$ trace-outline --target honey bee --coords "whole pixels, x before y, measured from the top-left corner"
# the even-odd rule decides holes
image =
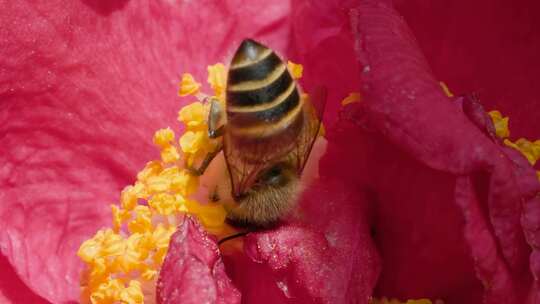
[[[288,71],[287,66],[273,50],[251,39],[245,39],[234,54],[228,71],[225,109],[216,99],[211,99],[208,120],[208,134],[210,138],[222,138],[222,144],[213,152],[209,154],[198,169],[191,169],[197,174],[202,175],[214,157],[223,150],[230,183],[230,196],[234,201],[233,206],[228,208],[227,220],[233,225],[256,228],[269,227],[277,222],[294,208],[302,188],[300,177],[319,131],[322,106],[318,111],[309,100],[301,97],[299,86]],[[219,200],[223,196],[213,192],[210,199]],[[324,105],[325,98],[324,91],[318,99]]]

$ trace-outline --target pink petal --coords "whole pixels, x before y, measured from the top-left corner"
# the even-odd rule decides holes
[[[211,239],[195,219],[187,217],[172,236],[167,255],[161,270],[157,285],[157,302],[163,304],[188,303],[240,303],[240,294],[226,275],[224,266],[216,241]]]
[[[151,134],[158,128],[177,125],[176,114],[181,105],[176,95],[180,72],[191,71],[203,82],[207,65],[225,59],[227,52],[246,36],[254,36],[262,39],[279,49],[285,49],[286,15],[288,6],[284,3],[268,4],[264,2],[240,5],[240,1],[222,1],[214,3],[155,1],[145,4],[123,1],[114,4],[104,1],[50,1],[39,4],[29,1],[5,2],[1,9],[0,72],[0,104],[1,133],[5,135],[0,140],[0,196],[3,202],[0,212],[0,250],[13,266],[16,273],[29,288],[50,301],[61,302],[79,299],[79,277],[82,266],[75,253],[82,241],[94,234],[97,229],[109,223],[109,204],[117,199],[120,189],[133,181],[137,170],[147,161],[158,157],[157,150],[151,146]]]

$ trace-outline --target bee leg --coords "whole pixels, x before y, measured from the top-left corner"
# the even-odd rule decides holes
[[[209,199],[210,201],[215,203],[220,201],[220,198],[218,190],[218,186],[217,185],[211,193],[209,197]]]
[[[227,241],[240,237],[242,237],[253,231],[244,231],[246,232],[241,232],[225,237],[222,239],[218,241],[218,246],[222,244]]]
[[[208,118],[208,136],[211,138],[216,138],[222,136],[224,131],[224,125],[225,125],[224,121],[225,117],[223,108],[218,100],[214,98],[209,99],[210,107]]]
[[[218,99],[212,97],[206,100],[210,105],[210,107],[207,121],[208,127],[208,134],[209,138],[214,139],[222,136],[223,134],[225,125],[224,124],[224,110],[220,103]],[[207,154],[205,158],[202,162],[198,169],[191,166],[187,166],[187,170],[193,175],[198,176],[202,175],[215,157],[222,149],[222,143],[220,143],[218,147],[213,151]]]
[[[207,154],[206,156],[199,167],[197,168],[190,166],[186,166],[188,171],[193,175],[198,176],[202,175],[215,157],[222,149],[222,144],[218,144],[220,145],[213,151]]]
[[[210,138],[214,139],[222,136],[224,132],[224,126],[222,126],[215,130],[210,130],[209,128],[208,134],[209,138]]]

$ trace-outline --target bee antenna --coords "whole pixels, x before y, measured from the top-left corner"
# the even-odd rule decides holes
[[[218,246],[222,244],[227,241],[240,237],[242,237],[248,234],[251,231],[245,231],[247,232],[242,232],[231,235],[224,238],[218,241]]]

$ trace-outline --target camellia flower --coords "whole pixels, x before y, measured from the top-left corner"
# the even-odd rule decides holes
[[[441,5],[418,1],[396,1],[404,20],[389,1],[280,1],[276,3],[231,1],[198,2],[79,1],[50,1],[40,4],[19,1],[1,2],[0,63],[1,170],[0,301],[8,303],[68,303],[81,301],[141,303],[149,293],[162,303],[369,303],[388,303],[392,297],[406,303],[540,303],[537,279],[540,272],[538,229],[540,222],[538,168],[540,130],[532,128],[539,112],[533,76],[537,71],[539,41],[534,36],[534,8],[508,10],[501,7],[484,14],[485,3],[456,2],[449,12]],[[275,228],[246,235],[242,247],[218,248],[215,237],[233,232],[222,226],[225,209],[198,203],[194,198],[201,182],[171,164],[181,160],[194,161],[212,144],[204,134],[206,107],[195,98],[209,92],[222,100],[225,65],[212,65],[228,61],[235,48],[246,36],[261,40],[288,59],[302,65],[289,65],[307,93],[322,83],[329,91],[324,119],[326,150],[295,214]],[[435,71],[434,77],[405,22],[409,22]],[[502,38],[515,37],[514,43],[503,43]]]

